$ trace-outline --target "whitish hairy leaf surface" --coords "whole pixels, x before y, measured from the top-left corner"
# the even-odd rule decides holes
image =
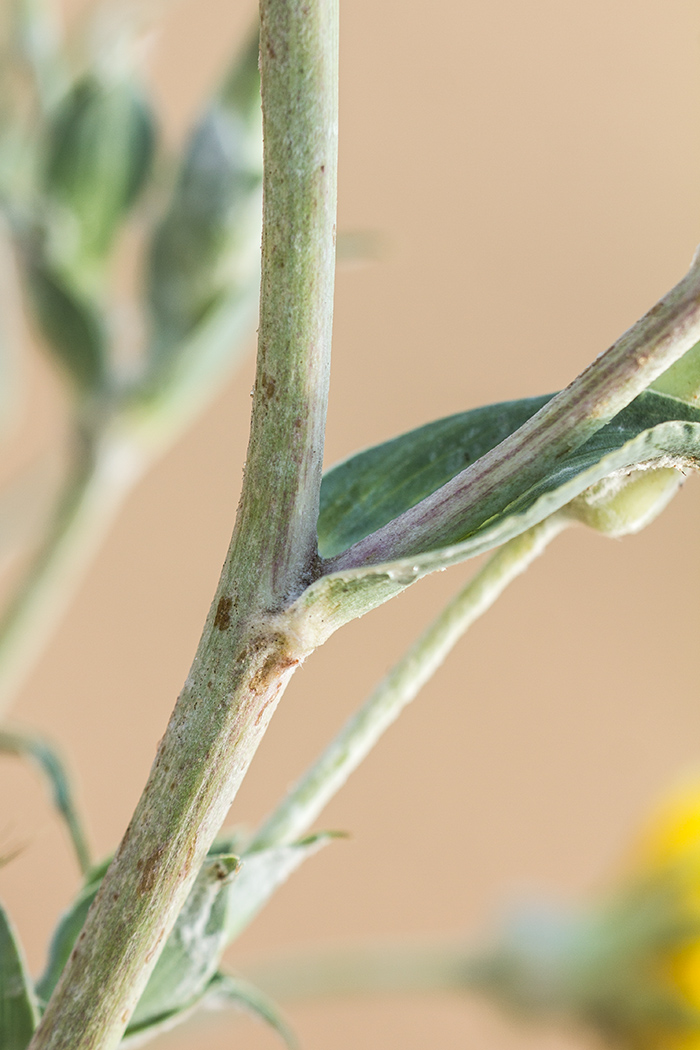
[[[291,1050],[296,1050],[299,1044],[290,1027],[281,1014],[275,1003],[256,987],[239,977],[221,973],[216,975],[210,984],[205,1003],[215,1007],[233,1006],[250,1013],[274,1029],[280,1036]]]
[[[327,832],[312,835],[292,844],[272,847],[242,855],[240,872],[228,895],[227,940],[231,941],[241,933],[280,885],[307,859],[339,835]]]
[[[128,1031],[140,1029],[155,1022],[201,996],[215,973],[226,942],[227,890],[238,867],[239,859],[231,854],[207,858],[202,868],[162,952],[131,1020]]]

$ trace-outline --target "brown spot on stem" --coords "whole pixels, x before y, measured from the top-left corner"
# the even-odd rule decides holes
[[[276,388],[276,380],[267,373],[263,372],[260,379],[260,384],[263,394],[263,400],[266,402],[272,399],[274,396]]]
[[[233,603],[231,597],[222,596],[218,603],[214,622],[214,626],[221,631],[227,630],[231,624],[231,612]]]
[[[136,864],[141,873],[136,892],[140,895],[150,892],[155,885],[158,873],[165,850],[164,845],[158,845],[145,860],[141,860]]]
[[[263,636],[253,642],[249,648],[253,652],[263,652],[266,648],[268,652],[260,667],[252,677],[250,684],[253,692],[262,693],[273,684],[273,680],[278,677],[285,671],[298,665],[300,661],[296,658],[291,657],[286,650],[288,645],[283,635],[269,637]]]

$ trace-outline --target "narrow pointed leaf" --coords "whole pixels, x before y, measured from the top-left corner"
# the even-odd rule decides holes
[[[333,839],[339,837],[337,833],[326,832],[312,835],[293,844],[271,847],[243,855],[240,874],[229,890],[226,932],[228,943],[236,938],[255,916],[275,891],[306,859],[314,854]]]
[[[38,1010],[30,979],[27,973],[23,955],[14,930],[4,909],[0,905],[0,1047],[4,1050],[26,1050],[38,1021]]]
[[[295,1050],[299,1045],[295,1035],[275,1004],[258,988],[241,978],[219,973],[212,981],[205,1001],[214,1006],[231,1005],[242,1009],[252,1014],[274,1029],[279,1034],[290,1050]]]
[[[103,321],[93,304],[70,287],[67,281],[40,257],[28,261],[26,269],[27,288],[34,318],[51,354],[80,391],[98,391],[105,385],[108,366],[107,357],[107,337]]]
[[[73,794],[69,778],[61,758],[56,749],[41,737],[33,733],[16,731],[0,730],[0,751],[26,757],[32,760],[38,765],[48,782],[52,793],[53,803],[64,821],[73,844],[81,871],[86,874],[91,867],[85,834]]]

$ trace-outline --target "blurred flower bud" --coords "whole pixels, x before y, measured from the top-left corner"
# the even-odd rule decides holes
[[[47,262],[43,257],[38,254],[25,260],[26,285],[33,316],[49,350],[81,393],[96,392],[104,387],[107,374],[107,338],[102,318],[92,303],[69,285]]]
[[[82,282],[94,280],[94,270],[105,262],[124,218],[143,188],[152,160],[155,138],[153,118],[142,93],[124,74],[110,74],[90,71],[74,83],[50,117],[46,136],[43,186],[48,205],[48,217],[52,232],[52,250],[62,269],[73,273]]]
[[[147,290],[154,326],[152,357],[158,367],[167,361],[177,344],[189,335],[212,309],[238,291],[258,266],[260,240],[262,156],[257,33],[237,62],[224,88],[196,126],[187,145],[170,205],[154,236],[148,261]]]
[[[631,852],[625,870],[615,890],[584,913],[574,917],[543,913],[522,918],[505,931],[499,947],[481,957],[477,983],[513,1007],[540,1017],[553,1015],[595,1028],[599,1035],[628,1050],[696,1050],[700,1045],[700,779],[686,783],[659,806]]]
[[[571,502],[566,509],[569,514],[584,524],[610,537],[620,537],[637,532],[652,522],[665,508],[683,483],[684,477],[681,471],[673,466],[642,466],[626,471],[618,472],[594,485]]]

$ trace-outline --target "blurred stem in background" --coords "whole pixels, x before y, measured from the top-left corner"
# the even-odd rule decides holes
[[[23,151],[34,148],[35,193],[4,201],[26,284],[30,310],[49,350],[61,366],[73,391],[74,427],[67,473],[45,532],[0,621],[0,709],[6,710],[54,629],[121,504],[139,478],[218,391],[244,351],[256,313],[259,282],[262,153],[256,30],[233,63],[220,92],[204,110],[188,139],[167,205],[151,236],[146,267],[147,342],[136,377],[122,377],[101,288],[122,227],[151,168],[156,130],[142,90],[109,71],[84,74],[59,88],[56,74],[58,34],[50,6],[35,0],[21,0],[15,9],[14,50],[32,70],[44,112],[43,130]]]

